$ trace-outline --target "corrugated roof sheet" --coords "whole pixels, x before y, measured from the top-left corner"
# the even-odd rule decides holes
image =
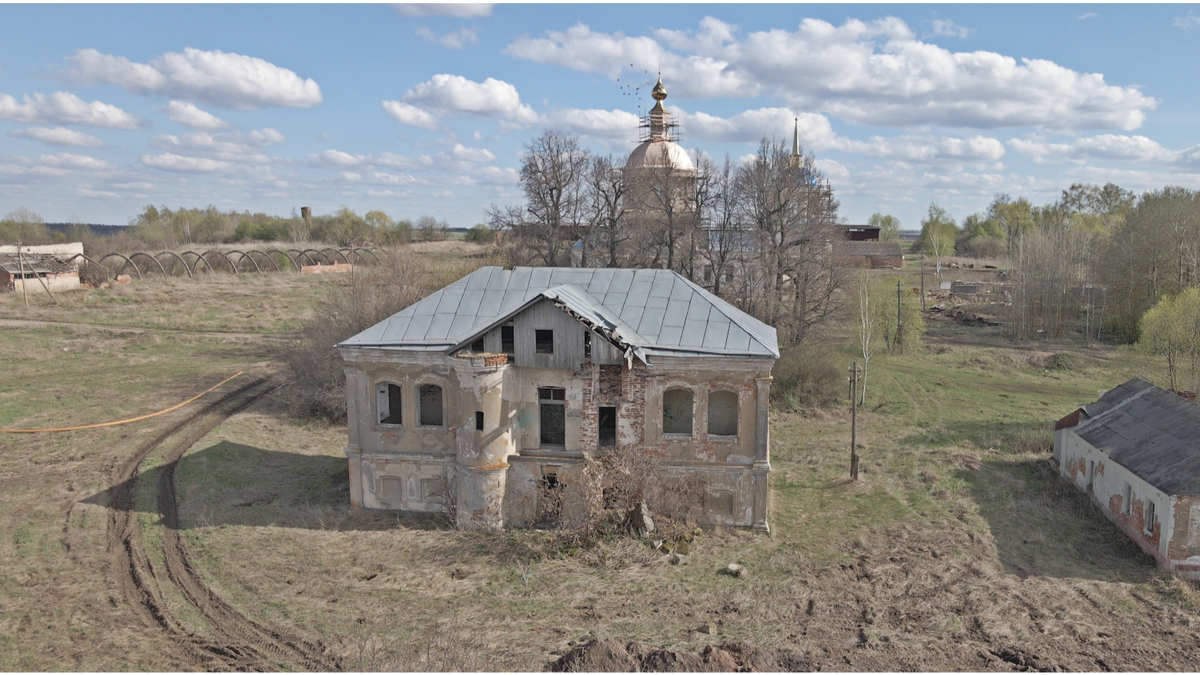
[[[903,255],[903,250],[899,242],[865,241],[843,241],[838,243],[838,255],[853,257],[869,257],[876,256],[897,257]]]
[[[413,349],[451,348],[477,336],[543,297],[559,302],[589,321],[616,330],[622,340],[643,354],[779,357],[776,330],[741,311],[673,271],[652,269],[518,268],[483,267],[337,346]]]
[[[1114,461],[1166,494],[1200,495],[1200,406],[1140,378],[1135,378],[1107,392],[1097,401],[1083,408],[1089,418],[1074,428],[1075,433],[1094,447],[1104,452]]]

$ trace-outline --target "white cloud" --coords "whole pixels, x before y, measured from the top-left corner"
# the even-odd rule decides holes
[[[91,171],[114,171],[117,167],[105,161],[88,156],[69,153],[60,153],[52,155],[42,155],[37,159],[40,165],[74,170]]]
[[[489,77],[482,83],[473,81],[461,76],[445,74],[433,75],[429,81],[418,84],[403,95],[399,101],[384,101],[383,106],[392,117],[403,123],[428,128],[436,128],[439,116],[460,115],[497,119],[519,124],[535,123],[539,117],[529,106],[521,103],[519,94],[514,86],[506,82]]]
[[[660,67],[669,90],[686,98],[778,96],[796,109],[825,112],[855,124],[889,126],[934,124],[983,128],[1034,126],[1056,129],[1104,128],[1135,129],[1158,103],[1135,88],[1109,85],[1101,74],[1080,73],[1047,60],[1014,58],[989,51],[955,52],[918,40],[906,23],[893,17],[870,22],[849,19],[839,27],[817,19],[805,19],[795,31],[776,29],[740,35],[736,27],[707,16],[696,31],[655,30],[654,37],[599,33],[582,24],[538,38],[521,37],[504,50],[511,56],[616,78],[627,72],[639,77]]]
[[[965,138],[943,137],[927,135],[907,135],[892,137],[873,137],[868,141],[860,141],[842,138],[835,140],[834,148],[870,156],[914,162],[956,161],[961,162],[995,161],[1003,157],[1005,152],[1003,143],[995,138],[980,136]]]
[[[1098,14],[1094,12],[1087,12],[1077,17],[1078,20],[1084,20],[1098,17]]]
[[[490,16],[493,9],[493,3],[399,3],[394,5],[398,12],[406,16],[434,16],[438,15],[462,18],[474,18]]]
[[[932,30],[931,35],[936,36],[943,36],[965,38],[969,37],[972,29],[959,26],[952,20],[935,19],[931,21],[931,26]]]
[[[111,186],[116,188],[132,190],[139,190],[148,191],[158,189],[155,184],[147,182],[131,182],[127,183],[118,183]]]
[[[1153,161],[1171,163],[1184,158],[1186,154],[1165,148],[1155,141],[1145,136],[1134,136],[1103,134],[1059,143],[1047,142],[1037,137],[1009,139],[1008,145],[1018,152],[1030,157],[1037,163],[1064,161],[1076,163],[1085,163],[1089,160],[1105,160],[1131,162],[1149,162]]]
[[[469,148],[459,144],[455,144],[449,153],[451,157],[459,160],[471,162],[488,162],[493,161],[497,158],[492,152],[486,149],[478,148]]]
[[[103,54],[94,49],[82,49],[66,59],[73,64],[64,74],[77,81],[89,84],[115,84],[133,93],[166,95],[173,98],[199,101],[220,107],[247,110],[265,107],[310,107],[322,102],[320,87],[311,79],[303,79],[292,71],[259,58],[216,50],[204,51],[188,47],[182,53],[170,52],[160,55],[147,64],[135,63],[124,57]]]
[[[621,110],[612,110],[559,108],[549,112],[542,121],[544,125],[567,132],[606,141],[619,142],[635,141],[639,120],[635,114]]]
[[[815,167],[827,178],[845,178],[850,176],[850,172],[843,164],[831,159],[816,159],[814,162]]]
[[[51,145],[100,148],[105,146],[104,142],[93,136],[62,127],[31,127],[9,132],[8,136],[39,141]]]
[[[116,193],[109,191],[95,191],[81,187],[77,189],[77,193],[81,196],[93,198],[118,198],[121,196]]]
[[[342,180],[352,182],[359,181],[362,179],[362,175],[357,173],[351,172],[343,171],[339,172],[339,176]]]
[[[19,103],[12,95],[0,94],[0,119],[26,123],[74,124],[121,129],[136,129],[145,125],[143,120],[115,106],[96,101],[86,102],[74,95],[66,92],[56,92],[48,96],[40,93],[24,96],[24,103]]]
[[[416,33],[428,41],[436,43],[449,48],[453,48],[457,49],[462,48],[468,43],[476,45],[478,41],[475,29],[465,28],[451,32],[441,36],[436,35],[429,28],[421,27],[417,29]]]
[[[235,166],[227,162],[207,158],[183,156],[172,153],[166,153],[158,155],[144,155],[139,159],[145,164],[151,167],[173,171],[192,172],[224,172],[232,170]]]
[[[1174,18],[1173,25],[1182,29],[1191,29],[1200,26],[1200,17],[1198,17],[1189,11],[1186,16]]]
[[[169,134],[152,137],[149,142],[152,147],[174,152],[179,152],[206,157],[224,162],[245,163],[266,163],[272,159],[262,151],[262,148],[283,142],[286,138],[279,132],[269,127],[246,134],[239,132],[213,134],[206,132],[195,132],[178,135]]]
[[[441,126],[438,118],[426,111],[412,105],[398,101],[384,100],[382,104],[385,111],[397,121],[403,124],[434,130]]]
[[[175,122],[194,129],[202,129],[211,130],[229,127],[229,123],[199,108],[191,103],[173,100],[164,108],[155,109],[159,111],[165,111],[170,119]]]
[[[811,113],[795,113],[785,108],[763,108],[744,111],[729,118],[721,118],[701,112],[681,114],[685,131],[697,140],[724,142],[757,142],[763,138],[787,140],[789,145],[798,120],[800,139],[804,150],[821,150],[831,148],[835,135],[827,118],[823,115]]]

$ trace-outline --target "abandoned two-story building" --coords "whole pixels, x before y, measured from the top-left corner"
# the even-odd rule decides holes
[[[1053,454],[1063,476],[1091,497],[1110,520],[1162,566],[1187,579],[1200,580],[1200,405],[1137,377],[1103,394],[1100,399],[1057,421]]]
[[[347,382],[351,504],[367,508],[438,512],[445,503],[439,491],[454,484],[457,519],[463,526],[496,528],[533,523],[540,484],[568,478],[586,459],[614,448],[647,454],[666,475],[699,478],[703,488],[700,522],[767,529],[767,481],[770,468],[768,410],[772,366],[779,355],[775,331],[673,271],[655,269],[503,268],[484,267],[340,344]]]

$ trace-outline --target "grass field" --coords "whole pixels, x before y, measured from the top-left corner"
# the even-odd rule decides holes
[[[570,648],[593,637],[614,638],[696,653],[709,644],[742,642],[790,653],[809,667],[827,670],[1193,670],[1200,644],[1194,629],[1200,602],[1196,587],[1163,574],[1078,494],[1059,481],[1047,459],[1053,421],[1123,380],[1153,370],[1144,357],[1123,349],[1009,341],[998,329],[935,321],[921,349],[873,359],[859,429],[861,480],[849,481],[849,413],[846,407],[772,415],[771,536],[721,528],[699,534],[687,565],[675,566],[640,542],[615,537],[587,550],[562,550],[550,532],[458,532],[435,518],[349,510],[344,427],[304,424],[287,416],[276,392],[261,396],[187,445],[190,427],[151,443],[187,418],[187,409],[133,425],[58,434],[0,435],[0,595],[0,670],[184,670],[230,667],[196,646],[232,639],[207,603],[198,603],[175,578],[160,494],[163,472],[173,472],[180,544],[201,584],[251,626],[269,627],[317,646],[281,651],[269,667],[298,668],[310,657],[329,667],[378,670],[540,670]],[[42,298],[27,313],[19,297],[0,296],[3,320],[31,323],[0,325],[0,357],[11,366],[0,386],[0,428],[26,428],[106,421],[150,412],[194,395],[241,369],[243,380],[276,372],[272,349],[310,317],[336,278],[278,274],[256,278],[155,282],[74,294],[57,307]],[[153,448],[135,471],[132,536],[144,552],[142,596],[122,590],[122,552],[112,544],[114,490],[122,469],[142,446]],[[827,339],[840,362],[855,359],[848,328]],[[745,579],[717,573],[731,562],[748,567]],[[146,618],[151,603],[170,619]],[[167,460],[174,447],[187,450],[177,462]]]

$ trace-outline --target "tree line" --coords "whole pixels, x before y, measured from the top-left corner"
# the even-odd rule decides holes
[[[84,224],[73,224],[64,232],[50,231],[41,215],[27,208],[21,208],[5,215],[0,221],[0,244],[11,244],[18,241],[32,245],[81,240],[90,252],[131,251],[150,248],[169,248],[199,244],[225,244],[249,242],[320,242],[344,247],[369,245],[390,246],[415,241],[434,241],[447,238],[449,229],[447,222],[430,216],[395,220],[382,211],[372,210],[361,216],[348,206],[343,206],[332,214],[301,216],[294,212],[288,217],[245,211],[222,211],[213,206],[194,208],[147,205],[130,220],[130,226],[113,235],[100,235]],[[493,234],[482,223],[468,231],[467,240],[489,243]]]
[[[1008,259],[1009,331],[1014,337],[1059,337],[1078,333],[1087,342],[1103,340],[1121,343],[1137,342],[1142,333],[1143,315],[1163,298],[1175,297],[1200,284],[1200,191],[1170,186],[1137,194],[1113,184],[1073,184],[1054,202],[1035,206],[1027,198],[998,194],[983,212],[969,215],[959,224],[945,208],[931,202],[913,250],[924,252],[940,275],[942,262],[951,255]]]

